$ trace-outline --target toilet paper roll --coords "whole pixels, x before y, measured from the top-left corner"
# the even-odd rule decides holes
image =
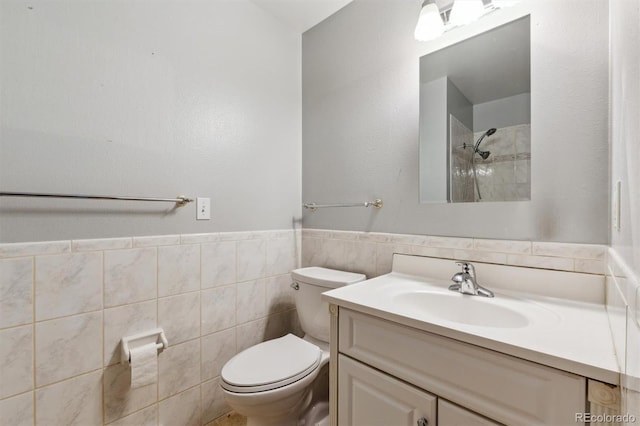
[[[131,381],[131,388],[137,388],[153,384],[157,382],[157,377],[158,359],[156,343],[150,343],[131,349],[130,352]]]

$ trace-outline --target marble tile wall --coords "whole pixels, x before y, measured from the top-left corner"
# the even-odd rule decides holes
[[[631,269],[617,253],[614,249],[610,247],[608,255],[608,261],[606,278],[607,298],[607,308],[618,361],[622,373],[621,378],[622,391],[621,406],[621,413],[633,415],[637,422],[640,417],[640,277],[634,274]]]
[[[452,114],[450,114],[450,135],[449,139],[451,168],[450,175],[450,202],[473,202],[475,194],[474,181],[474,176],[471,163],[472,157],[474,155],[473,148],[474,141],[472,131],[468,128]]]
[[[393,253],[411,254],[459,260],[463,260],[587,273],[604,275],[607,246],[600,245],[501,240],[414,235],[358,232],[311,229],[303,229],[302,234],[302,266],[322,266],[362,273],[371,278],[390,272]]]
[[[0,244],[0,426],[32,425],[206,425],[230,411],[220,391],[219,376],[223,364],[239,351],[259,342],[293,332],[300,334],[290,286],[289,272],[299,264],[301,240],[299,231],[274,231],[200,234],[9,244]],[[119,344],[122,336],[157,327],[164,327],[170,347],[158,355],[159,383],[135,389],[130,388],[130,367],[119,364]]]
[[[479,149],[492,152],[487,159],[483,159],[476,155],[474,158],[478,182],[482,199],[478,200],[476,192],[476,201],[510,201],[531,200],[531,132],[529,123],[514,126],[499,128],[493,136],[485,137]],[[474,141],[478,139],[484,132],[475,132]]]

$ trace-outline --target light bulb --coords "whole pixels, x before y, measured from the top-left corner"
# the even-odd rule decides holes
[[[423,4],[415,30],[414,35],[415,39],[419,41],[428,41],[436,38],[444,33],[444,24],[440,15],[438,8],[434,2],[430,1],[429,3]]]
[[[484,14],[484,6],[482,0],[455,0],[450,16],[450,21],[452,25],[459,25],[457,26],[465,25],[477,19]]]

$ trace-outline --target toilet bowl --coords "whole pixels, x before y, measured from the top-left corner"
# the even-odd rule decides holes
[[[323,351],[317,346],[292,334],[258,344],[240,353],[223,367],[221,384],[228,404],[237,412],[247,416],[249,425],[270,425],[295,426],[300,413],[307,409],[312,398],[311,387],[321,368],[328,363],[329,357],[327,352]]]
[[[291,273],[295,295],[296,306],[302,327],[306,334],[304,339],[291,334],[255,345],[239,353],[226,363],[221,372],[221,386],[227,402],[235,411],[247,417],[247,426],[297,426],[304,415],[313,412],[313,419],[318,418],[318,410],[311,410],[313,404],[328,410],[328,404],[320,402],[312,389],[323,389],[323,384],[316,383],[317,377],[327,382],[324,389],[328,389],[327,374],[319,374],[329,361],[329,317],[327,303],[321,300],[321,295],[324,291],[364,280],[365,275],[315,267],[296,269]]]

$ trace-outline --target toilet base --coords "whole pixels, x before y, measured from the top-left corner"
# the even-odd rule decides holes
[[[329,401],[321,401],[312,406],[298,421],[297,426],[314,426],[329,425]]]
[[[247,416],[247,426],[298,426],[301,413],[305,412],[310,405],[312,400],[312,393],[310,389],[306,389],[302,397],[296,405],[285,411],[275,410],[279,413],[277,415],[269,416],[262,415],[260,416]]]
[[[328,375],[329,371],[328,364],[324,364],[312,380],[306,383],[300,383],[303,391],[299,394],[293,394],[284,400],[276,401],[270,401],[263,410],[249,409],[246,405],[242,407],[236,404],[240,401],[235,398],[230,398],[234,394],[227,394],[227,402],[238,412],[247,416],[247,426],[315,426],[329,415],[328,389],[329,381]],[[264,414],[272,414],[278,413],[274,416]],[[246,398],[241,398],[242,402]]]

